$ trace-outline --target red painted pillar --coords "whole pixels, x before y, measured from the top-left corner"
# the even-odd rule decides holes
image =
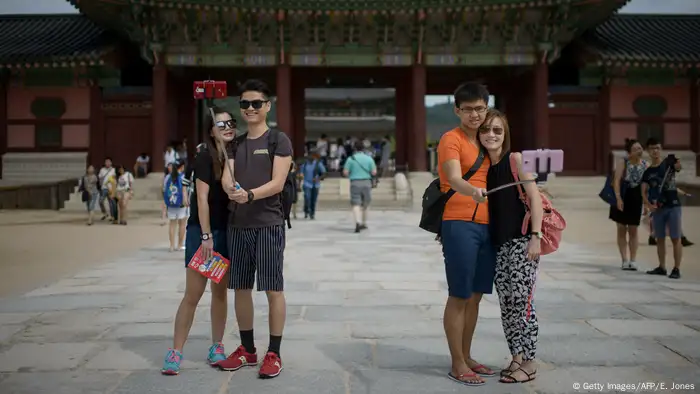
[[[407,147],[408,127],[410,114],[409,105],[408,107],[410,90],[406,84],[400,83],[396,85],[395,92],[395,134],[394,138],[395,144],[395,151],[394,153],[396,166],[399,171],[404,170],[407,163]]]
[[[599,100],[600,122],[599,126],[600,130],[599,134],[601,143],[598,145],[600,146],[599,161],[602,165],[598,169],[598,173],[607,174],[612,170],[612,155],[613,157],[610,141],[610,92],[611,88],[610,83],[611,82],[608,78],[604,78],[600,92]]]
[[[291,66],[284,64],[277,66],[276,85],[276,104],[277,127],[282,131],[286,133],[290,139],[294,139],[293,125],[291,88]]]
[[[167,143],[169,118],[168,109],[168,72],[164,65],[155,65],[153,69],[152,104],[152,138],[151,149],[152,171],[164,171],[164,151]]]
[[[690,110],[691,144],[691,148],[696,154],[696,175],[700,175],[700,100],[700,83],[699,85],[700,80],[697,75],[690,80]]]
[[[7,125],[8,121],[7,110],[7,103],[9,79],[7,73],[0,73],[0,179],[2,179],[2,156],[6,153],[7,147]]]
[[[410,171],[428,171],[426,150],[427,138],[426,108],[425,106],[426,84],[426,70],[424,65],[412,65],[410,73],[410,83],[409,108],[410,118],[408,128],[410,130],[408,140],[408,163]]]
[[[540,62],[535,65],[533,76],[533,99],[532,103],[533,119],[533,128],[535,148],[539,149],[548,147],[549,141],[549,119],[548,96],[548,64],[545,62]]]
[[[89,145],[88,162],[98,168],[101,166],[106,155],[105,148],[104,116],[102,109],[102,90],[97,81],[93,81],[93,85],[90,88],[90,116]]]
[[[293,116],[292,117],[292,141],[295,158],[300,158],[304,156],[306,135],[306,121],[305,88],[306,84],[304,78],[295,75],[295,77],[291,85],[291,108]]]

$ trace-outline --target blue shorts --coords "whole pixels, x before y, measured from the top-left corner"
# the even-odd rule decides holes
[[[449,296],[465,299],[470,298],[473,293],[491,294],[493,290],[493,283],[495,274],[496,258],[495,250],[491,243],[488,225],[465,221],[451,220],[442,222],[442,242]]]
[[[654,237],[658,239],[666,237],[667,227],[670,239],[679,239],[682,237],[681,214],[681,206],[671,207],[661,208],[652,213]]]
[[[197,225],[188,225],[186,230],[185,251],[185,267],[188,264],[201,245],[201,227]],[[227,231],[223,229],[219,230],[212,230],[213,246],[214,251],[220,254],[225,258],[230,260],[229,255],[229,251],[227,243]]]

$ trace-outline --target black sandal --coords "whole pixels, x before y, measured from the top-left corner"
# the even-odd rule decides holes
[[[507,368],[501,370],[500,372],[500,376],[503,377],[507,376],[513,372],[516,371],[511,369],[513,366],[515,363],[518,368],[522,365],[518,362],[513,360],[509,365]]]
[[[526,383],[531,381],[536,378],[537,371],[529,373],[521,368],[519,368],[500,378],[498,382],[509,384],[522,383]],[[513,375],[516,371],[521,371],[527,376],[526,380],[517,380]]]

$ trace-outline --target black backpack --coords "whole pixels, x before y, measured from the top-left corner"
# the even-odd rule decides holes
[[[292,228],[290,215],[291,213],[292,205],[297,192],[296,187],[296,182],[293,174],[289,170],[284,184],[282,192],[279,194],[282,207],[282,212],[288,228]],[[274,159],[279,140],[279,137],[282,132],[277,129],[271,128],[268,143],[268,152],[271,163],[274,163]],[[235,141],[236,146],[247,138],[247,133],[244,133],[239,136],[237,136]]]
[[[441,227],[444,210],[447,202],[455,193],[454,189],[450,189],[444,193],[440,190],[440,180],[439,177],[432,181],[425,190],[422,200],[422,212],[419,227],[429,232],[436,234],[439,240],[441,233]],[[480,149],[479,155],[472,166],[462,178],[467,182],[481,166],[484,160],[485,156],[483,149]]]

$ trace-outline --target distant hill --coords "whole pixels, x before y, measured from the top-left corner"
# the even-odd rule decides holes
[[[454,128],[458,121],[458,120],[454,112],[454,105],[451,103],[444,103],[426,107],[426,115],[427,139],[429,143],[436,143],[444,133]]]

